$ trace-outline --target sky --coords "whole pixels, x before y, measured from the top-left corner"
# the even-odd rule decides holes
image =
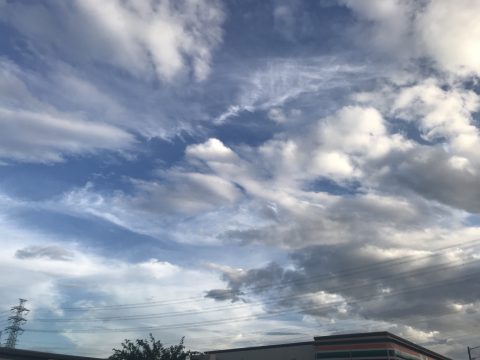
[[[480,2],[473,0],[265,0],[114,0],[30,1],[0,0],[0,327],[7,326],[8,309],[24,297],[30,310],[18,348],[107,357],[125,339],[145,338],[150,332],[165,344],[177,344],[183,336],[188,349],[204,350],[310,340],[315,336],[364,331],[389,331],[456,359],[467,359],[466,346],[479,346],[480,294],[480,131]]]

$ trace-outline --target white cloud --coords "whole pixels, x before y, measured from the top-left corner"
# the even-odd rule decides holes
[[[331,178],[349,178],[355,175],[355,170],[349,159],[347,155],[337,152],[329,152],[321,151],[314,155],[311,163],[312,167],[312,172],[320,176],[323,176]]]
[[[453,73],[461,75],[480,75],[480,3],[474,0],[444,1],[428,1],[428,5],[419,13],[416,23],[416,30],[425,52],[442,68]]]
[[[240,198],[241,194],[234,184],[229,181],[215,175],[197,173],[179,172],[172,172],[168,174],[168,183],[140,181],[134,181],[135,186],[142,195],[130,199],[133,205],[140,211],[148,211],[154,209],[161,211],[162,208],[167,213],[172,212],[177,212],[187,214],[193,214],[210,210],[223,205],[227,206],[233,203]]]
[[[5,59],[0,59],[0,93],[3,97],[0,101],[0,157],[6,161],[11,160],[30,162],[55,162],[62,161],[65,155],[77,155],[93,153],[101,150],[122,151],[131,148],[135,141],[135,137],[127,131],[110,124],[85,120],[78,113],[69,113],[56,108],[31,93],[29,86],[35,83],[38,79],[28,73],[23,72],[17,67]],[[27,79],[33,80],[29,85]]]
[[[382,50],[398,52],[402,58],[401,52],[410,51],[412,50],[406,39],[410,34],[410,22],[414,13],[413,9],[415,4],[415,0],[339,0],[339,3],[346,5],[354,11],[358,16],[375,25],[372,29],[361,29],[367,31],[369,43]]]
[[[231,149],[227,147],[219,140],[215,138],[212,138],[201,144],[190,145],[187,147],[185,152],[187,156],[192,157],[198,158],[205,161],[214,162],[225,162],[236,161],[238,160],[237,156]]]
[[[385,235],[393,242],[398,241],[402,243],[420,227],[431,227],[434,235],[444,231],[459,231],[464,217],[421,198],[417,200],[408,193],[397,196],[383,194],[384,189],[401,187],[392,170],[398,164],[385,163],[392,155],[400,165],[409,159],[411,151],[424,151],[398,134],[390,134],[381,115],[373,108],[347,107],[328,118],[319,120],[305,136],[293,136],[289,139],[269,141],[260,147],[242,152],[242,158],[216,138],[186,148],[186,158],[191,166],[201,160],[202,173],[178,170],[160,173],[163,178],[153,182],[135,181],[136,192],[133,196],[119,193],[112,195],[95,193],[91,188],[79,189],[66,194],[63,203],[67,210],[79,214],[85,213],[103,218],[134,231],[161,238],[163,230],[177,235],[180,242],[204,242],[218,245],[223,241],[235,241],[267,243],[296,248],[314,244],[346,243],[360,238],[366,241],[381,241]],[[328,193],[328,186],[315,191],[305,190],[305,183],[314,182],[319,176],[348,187],[350,181],[357,181],[366,186],[350,200]],[[162,221],[175,215],[189,214],[194,218],[183,220],[173,227]],[[450,213],[451,223],[438,223],[436,219]],[[207,231],[192,235],[200,222]],[[250,218],[242,215],[241,208],[253,214]],[[234,182],[244,190],[245,196],[241,195]],[[395,240],[394,234],[404,234]],[[351,216],[352,211],[359,216]]]
[[[480,74],[480,47],[478,39],[480,38],[480,4],[474,0],[451,1],[447,0],[409,0],[405,1],[393,0],[339,0],[340,4],[345,4],[355,12],[361,19],[365,20],[365,26],[360,45],[365,46],[365,40],[398,60],[402,60],[428,58],[439,70],[461,76],[476,75]]]
[[[283,111],[279,108],[273,108],[269,110],[267,114],[269,119],[277,123],[284,123],[288,121],[286,116]]]
[[[204,224],[201,231],[195,228],[198,224],[192,225],[197,218],[207,220],[209,216],[222,217],[242,199],[242,193],[233,182],[215,175],[178,171],[162,172],[162,178],[150,181],[134,179],[130,180],[134,188],[132,195],[119,191],[112,194],[96,192],[92,184],[88,184],[84,187],[71,190],[63,195],[59,202],[53,201],[45,206],[52,210],[65,212],[75,216],[97,217],[138,233],[161,239],[165,238],[184,243],[198,243],[206,244],[219,242],[209,224]],[[184,219],[185,223],[179,219]]]
[[[409,121],[418,121],[423,136],[430,141],[446,139],[454,153],[476,157],[476,150],[479,144],[479,133],[471,115],[480,108],[480,101],[478,96],[475,92],[457,88],[446,90],[442,89],[435,81],[430,79],[416,85],[404,88],[398,93],[392,108],[393,114]]]
[[[108,332],[108,329],[138,328],[154,326],[159,329],[150,331],[165,344],[177,343],[185,335],[187,348],[198,350],[205,350],[267,338],[268,332],[284,327],[299,329],[298,325],[286,326],[281,320],[259,319],[252,321],[265,312],[261,303],[246,304],[226,309],[212,300],[203,297],[206,290],[222,286],[217,273],[206,267],[193,264],[190,268],[155,258],[130,262],[96,254],[70,239],[59,239],[53,235],[22,227],[1,214],[0,227],[2,235],[9,238],[10,242],[3,242],[0,257],[0,290],[4,295],[0,301],[0,309],[7,309],[16,303],[19,296],[28,298],[27,306],[30,310],[25,334],[20,337],[22,348],[39,348],[35,341],[42,335],[31,330],[38,329],[48,330],[59,329],[64,331],[57,335],[48,334],[49,341],[42,344],[42,351],[54,351],[56,345],[50,345],[52,339],[63,342],[67,340],[73,344],[69,353],[89,351],[92,355],[106,356],[126,338],[133,339],[146,337],[147,332],[143,330],[131,330]],[[68,251],[70,259],[53,259],[45,256],[21,258],[15,256],[18,250],[35,247]],[[153,304],[140,307],[103,310],[70,311],[63,308],[143,303]],[[107,329],[108,338],[98,336],[98,329],[79,334],[74,331],[94,328]],[[103,317],[121,317],[105,321],[94,321]],[[140,319],[124,320],[130,316],[136,316]],[[178,324],[188,324],[181,328],[175,329]],[[203,324],[213,322],[206,330]],[[51,318],[48,322],[41,321],[42,318]],[[240,319],[240,321],[226,321],[229,319]],[[262,332],[258,333],[258,326],[262,327]],[[203,336],[197,335],[200,328]],[[197,327],[188,326],[197,323]],[[167,324],[174,324],[172,329]]]
[[[129,148],[134,142],[134,137],[125,131],[110,125],[85,121],[72,118],[65,114],[34,113],[29,111],[4,109],[0,108],[0,158],[31,162],[53,162],[62,161],[64,153],[72,155],[93,153],[99,150],[112,150],[117,151]]]
[[[364,154],[369,157],[379,157],[384,156],[390,150],[389,137],[387,133],[382,115],[375,108],[349,107],[344,107],[333,116],[320,121],[319,126],[318,134],[322,148],[333,149],[342,149],[345,153],[354,155],[356,154],[360,155]]]
[[[319,119],[316,123],[308,125],[304,131],[299,134],[284,135],[284,139],[278,139],[270,140],[257,149],[263,161],[256,160],[274,174],[274,181],[282,180],[286,185],[291,181],[310,181],[322,176],[336,180],[353,180],[362,176],[363,169],[370,163],[383,159],[394,151],[405,151],[412,147],[411,143],[400,134],[390,133],[387,129],[387,123],[379,111],[370,106],[345,106],[333,114],[324,118]],[[291,186],[298,186],[298,182],[289,184]]]
[[[308,59],[282,59],[272,60],[265,66],[253,72],[247,79],[240,82],[241,87],[236,101],[222,113],[216,117],[215,122],[220,123],[245,111],[268,111],[280,107],[289,101],[295,100],[302,95],[313,94],[318,92],[330,90],[344,86],[348,83],[368,77],[368,72],[364,67],[347,64],[336,58],[320,57]]]
[[[35,49],[55,51],[62,55],[75,60],[105,63],[119,67],[131,74],[144,79],[154,77],[170,82],[183,73],[192,72],[196,80],[202,81],[208,77],[213,50],[219,45],[222,39],[222,26],[224,15],[221,4],[216,1],[191,1],[179,2],[164,0],[158,2],[148,1],[130,1],[106,0],[101,7],[96,1],[80,0],[70,4],[57,4],[53,12],[41,4],[5,4],[2,9],[2,19],[17,28],[31,43]]]
[[[349,178],[361,175],[362,165],[366,162],[384,157],[391,151],[395,149],[408,149],[408,143],[399,134],[388,134],[383,117],[376,109],[369,107],[355,107],[349,106],[341,109],[335,114],[319,121],[317,133],[319,138],[313,140],[317,143],[311,173],[336,178]]]
[[[237,183],[241,178],[245,179],[249,171],[249,164],[243,160],[230,148],[224,145],[219,139],[212,138],[203,143],[190,145],[186,149],[185,154],[187,159],[193,164],[198,164],[200,161],[200,167],[204,164],[208,166],[208,168],[221,178],[226,179],[232,183]]]
[[[216,138],[186,148],[185,163],[174,169],[156,173],[160,177],[152,181],[133,181],[134,193],[99,193],[91,186],[67,192],[60,203],[51,202],[50,208],[81,216],[95,216],[140,233],[186,243],[217,245],[224,243],[259,244],[287,248],[299,259],[311,259],[317,269],[320,256],[328,256],[329,249],[346,249],[346,261],[337,261],[325,270],[336,272],[338,264],[397,258],[421,253],[430,247],[465,242],[478,238],[479,227],[466,225],[469,214],[455,209],[465,207],[464,198],[455,195],[458,204],[440,205],[427,190],[410,191],[414,186],[406,183],[427,177],[437,182],[444,181],[445,176],[432,175],[431,168],[440,169],[451,162],[435,155],[442,145],[421,145],[398,134],[378,110],[368,105],[344,107],[330,116],[317,120],[300,134],[284,133],[258,147],[229,147]],[[110,299],[136,302],[161,290],[149,281],[181,281],[184,270],[173,264],[160,260],[143,261],[132,265],[118,264],[99,259],[96,265],[76,254],[80,264],[76,269],[66,268],[64,264],[43,264],[44,258],[32,259],[31,266],[43,269],[48,276],[56,276],[60,273],[90,281],[111,284],[101,291]],[[360,191],[349,196],[330,194],[327,187],[307,190],[304,183],[315,180],[321,175],[339,186],[348,186],[351,179],[360,182]],[[359,296],[347,291],[347,295],[336,293],[317,294],[312,301],[303,301],[305,313],[316,318],[326,316],[325,312],[314,312],[310,305],[323,304],[334,299],[342,300]],[[379,301],[370,306],[353,308],[343,303],[332,312],[341,320],[342,316],[369,317],[375,307],[386,311],[387,303]],[[398,98],[406,98],[405,103],[418,101],[417,96],[424,93],[434,106],[448,102],[436,89],[430,98],[430,91],[413,91],[411,98],[398,91]],[[317,154],[336,154],[350,165],[342,172],[342,162],[337,157],[323,162],[323,173],[316,172],[310,167]],[[83,346],[99,346],[94,336],[72,335]],[[453,164],[463,171],[466,164],[457,154]],[[250,328],[233,325],[226,330],[234,334]],[[478,193],[468,192],[471,203],[478,203]],[[384,292],[393,291],[395,284],[388,283],[381,287]],[[418,329],[428,333],[441,325],[435,322],[430,328]],[[234,276],[241,277],[244,271],[228,270]],[[88,269],[101,274],[95,281]],[[252,308],[232,314],[251,314]],[[172,336],[173,332],[162,332],[162,337]],[[421,116],[412,124],[423,124]],[[319,253],[310,258],[313,249],[318,249]],[[131,273],[150,280],[141,281]],[[409,171],[418,159],[420,165]],[[397,310],[401,314],[406,308],[399,306]],[[428,103],[420,109],[430,110]],[[161,289],[170,288],[163,283]]]
[[[255,263],[260,248],[290,264],[278,271],[286,280],[315,275],[321,268],[327,273],[339,273],[348,266],[364,266],[379,261],[426,255],[434,247],[465,243],[479,238],[480,187],[479,135],[474,115],[479,109],[478,94],[464,89],[461,81],[419,80],[419,71],[405,76],[403,69],[378,83],[369,81],[366,91],[351,97],[356,104],[346,107],[335,91],[372,79],[371,69],[344,64],[337,58],[271,59],[261,69],[248,69],[249,76],[228,75],[240,85],[239,93],[217,118],[220,123],[245,111],[260,112],[276,123],[266,125],[278,131],[261,145],[232,145],[218,137],[187,145],[183,159],[167,170],[155,170],[151,179],[132,179],[124,190],[100,190],[92,183],[65,192],[61,197],[42,202],[24,202],[0,196],[5,213],[21,207],[107,221],[134,232],[166,241],[207,247],[223,265],[181,266],[157,254],[129,262],[93,253],[79,245],[80,239],[62,239],[0,220],[0,230],[5,239],[0,256],[0,293],[27,280],[27,297],[39,299],[40,305],[62,315],[60,306],[72,294],[65,288],[86,289],[90,296],[74,294],[78,305],[94,303],[93,297],[106,304],[202,295],[205,289],[222,287],[216,295],[228,298],[229,293],[215,271],[237,285],[247,277],[270,280],[267,268],[252,269],[228,266],[223,246],[254,249],[248,258],[234,261]],[[90,0],[54,5],[58,19],[47,13],[43,4],[9,3],[2,8],[36,51],[48,53],[44,48],[54,48],[76,64],[110,64],[125,72],[118,77],[139,80],[127,83],[131,94],[141,93],[142,105],[172,106],[169,100],[186,91],[181,87],[164,97],[156,89],[135,85],[174,81],[192,76],[200,82],[209,76],[213,50],[221,43],[224,14],[219,2],[143,2],[107,0],[102,8]],[[108,85],[92,82],[67,66],[44,78],[24,71],[2,59],[0,93],[0,159],[37,162],[61,161],[67,156],[131,149],[135,139],[130,132],[159,135],[164,112],[150,112],[148,121],[141,113],[107,94]],[[342,1],[364,20],[369,43],[402,61],[426,58],[439,69],[458,76],[478,74],[476,12],[468,13],[467,7],[478,8],[471,2],[395,1]],[[433,315],[456,311],[461,315],[458,324],[479,308],[474,297],[478,289],[463,287],[445,294],[439,292],[390,300],[385,296],[401,286],[419,281],[418,277],[405,277],[395,282],[372,282],[372,277],[356,273],[338,291],[304,287],[313,299],[278,304],[303,311],[305,320],[290,327],[316,328],[318,319],[330,318],[333,323],[347,318],[365,325],[365,317],[396,323],[402,332],[421,341],[439,341],[443,335],[457,332]],[[206,348],[251,341],[256,327],[268,329],[286,325],[282,319],[251,324],[227,323],[211,330],[217,341],[200,339],[194,344]],[[252,315],[269,309],[272,302],[214,313],[200,312],[213,303],[199,300],[191,304],[171,303],[161,311],[200,310],[195,322]],[[350,286],[355,275],[385,297],[364,306],[354,301],[366,295]],[[69,334],[71,341],[85,348],[99,347],[106,354],[112,345],[94,334]],[[284,4],[275,7],[276,25],[286,24],[284,36],[294,41],[296,22]],[[475,257],[471,252],[455,250],[440,258],[450,265]],[[194,336],[195,330],[159,330],[161,340]],[[425,326],[405,327],[407,317],[433,311]],[[137,326],[170,324],[162,320],[150,318],[130,323]],[[395,275],[410,268],[401,262],[398,269],[390,268],[372,275]],[[338,301],[339,305],[327,313],[311,309]],[[463,274],[459,271],[438,271],[432,279]],[[143,335],[129,332],[108,339],[114,341]],[[198,113],[185,106],[185,119],[196,118]],[[41,92],[45,80],[55,91]],[[111,322],[105,326],[117,328],[125,323]],[[63,100],[61,93],[71,95],[71,101]],[[187,317],[170,323],[193,321]],[[375,67],[375,78],[384,75]],[[430,262],[417,261],[414,268]],[[8,298],[2,307],[16,299]],[[329,100],[334,106],[322,106]]]
[[[387,156],[371,162],[364,163],[363,171],[369,175],[365,185],[373,186],[386,192],[403,192],[412,190],[422,197],[431,199],[453,207],[476,213],[480,211],[473,200],[479,197],[475,184],[478,180],[480,165],[477,152],[480,138],[475,116],[479,108],[479,98],[475,92],[464,88],[461,82],[453,82],[432,78],[424,79],[420,78],[412,83],[399,85],[395,83],[386,82],[376,90],[367,95],[363,94],[359,97],[353,97],[363,106],[377,106],[388,120],[390,129],[400,128],[399,134],[391,137],[393,151]]]

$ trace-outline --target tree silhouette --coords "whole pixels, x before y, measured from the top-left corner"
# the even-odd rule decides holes
[[[185,338],[181,339],[179,344],[168,347],[164,347],[161,342],[155,340],[152,334],[149,334],[149,339],[138,339],[134,341],[126,339],[121,345],[122,349],[113,349],[113,353],[109,358],[109,360],[185,360],[189,358],[190,352],[185,350],[183,343]]]

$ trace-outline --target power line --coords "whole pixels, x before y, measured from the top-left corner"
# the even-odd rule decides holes
[[[259,340],[255,341],[246,339],[241,342],[249,344],[245,346],[250,346],[258,344],[267,345],[274,345],[278,343],[286,343],[303,340],[307,341],[311,341],[313,336],[318,334],[313,333],[303,334],[298,337],[279,340],[277,341]],[[197,341],[202,344],[215,342],[215,340],[220,341],[226,338],[225,336],[231,337],[231,334],[221,336],[209,337],[202,336],[201,338],[196,338],[186,337],[186,343],[194,343]],[[365,327],[354,329],[348,327],[334,332],[336,333],[346,333],[363,332],[365,331]],[[89,354],[83,351],[79,352],[76,348],[74,353],[79,355],[83,354],[87,355],[91,355],[105,352],[104,349],[93,348],[89,346],[89,350],[98,350],[97,352],[93,352]],[[174,340],[159,339],[164,346],[176,345],[178,343]],[[474,335],[470,334],[468,336],[446,337],[450,340],[458,341]],[[265,334],[265,331],[248,331],[245,335]],[[408,324],[404,324],[404,326],[411,326],[412,324],[416,324],[426,321],[424,320],[419,320],[415,321],[409,321]],[[59,347],[53,346],[45,346],[45,348],[60,349]],[[445,314],[436,316],[437,318],[454,314]],[[304,330],[309,332],[313,329],[308,328]],[[394,326],[399,324],[389,322],[389,323]],[[73,349],[74,345],[71,348],[65,347],[65,349]],[[27,343],[36,343],[31,341],[27,341]],[[258,335],[253,338],[258,339]],[[218,345],[214,348],[218,349]]]
[[[289,338],[276,341],[256,340],[250,340],[246,339],[242,342],[249,344],[246,346],[250,346],[259,344],[266,345],[271,345],[287,343],[303,340],[306,341],[312,341],[313,336],[318,335],[312,332],[311,334],[304,334],[297,337]],[[202,336],[201,338],[194,338],[188,337],[185,339],[187,343],[195,343],[196,341],[204,344],[208,342],[220,341],[225,339],[225,335],[223,336],[211,337],[207,338]],[[365,327],[361,328],[353,329],[349,327],[338,330],[334,333],[346,333],[365,332]],[[175,345],[179,343],[173,340],[158,339],[161,340],[163,345],[166,346]],[[254,338],[258,340],[258,336],[256,334],[264,334],[264,331],[248,331],[246,335],[256,335]],[[458,336],[456,337],[446,337],[451,340],[457,341],[466,338],[466,336]],[[90,350],[97,350],[99,351],[91,354],[97,354],[105,351],[102,349],[89,347]],[[418,323],[420,321],[409,322],[409,325]],[[76,354],[80,354],[77,349],[75,352]],[[468,337],[472,337],[471,333]],[[311,328],[306,330],[311,331]],[[56,347],[50,347],[54,348],[60,349]],[[81,353],[87,354],[82,351]],[[396,323],[391,325],[397,325]],[[423,343],[421,341],[420,345]]]
[[[344,327],[340,330],[335,331],[335,334],[345,333],[349,333],[366,332],[365,327],[353,329],[350,327]],[[209,338],[201,337],[203,338],[186,338],[186,341],[190,342],[199,341],[203,343],[208,342],[212,342],[212,339],[224,339],[225,335],[221,337]],[[470,338],[475,335],[469,334],[470,335],[456,336],[447,336],[446,338],[449,340],[458,341],[463,339]],[[259,341],[248,341],[248,346],[252,346],[250,344],[260,343],[266,345],[271,344],[275,344],[275,342],[268,342],[265,344],[265,340],[261,340]],[[425,322],[425,320],[418,320],[416,321],[409,321],[408,324],[399,324],[405,326],[409,326],[420,323]],[[296,338],[283,339],[276,343],[285,343],[292,342],[299,339],[301,337]],[[313,336],[318,335],[312,332],[312,336],[306,334],[302,336],[301,339],[305,339],[306,341],[311,340]],[[252,332],[248,331],[248,334],[252,334],[265,333],[263,332]],[[446,314],[442,315],[437,315],[436,318],[446,316],[453,314]],[[388,322],[390,325],[395,326],[399,325],[398,323]],[[309,340],[304,338],[308,336]],[[311,330],[307,328],[307,330]]]
[[[176,324],[172,324],[161,326],[156,326],[129,328],[114,329],[110,328],[98,328],[76,329],[64,330],[52,329],[48,330],[42,329],[29,329],[30,332],[47,333],[82,333],[105,332],[121,332],[142,331],[163,330],[191,328],[208,325],[216,325],[226,323],[230,323],[249,320],[256,320],[260,318],[267,318],[285,314],[309,311],[329,310],[336,306],[343,304],[343,301],[337,301],[322,306],[308,307],[302,308],[297,310],[293,309],[274,311],[267,313],[263,313],[226,319]],[[442,281],[435,283],[431,283],[427,286],[419,286],[405,289],[401,291],[394,292],[372,296],[361,297],[354,301],[350,301],[349,305],[367,302],[381,298],[390,297],[445,285],[466,281],[479,276],[480,272],[476,272],[468,274],[463,277]]]
[[[226,310],[231,310],[247,308],[253,305],[262,305],[274,303],[284,300],[299,299],[316,295],[314,294],[304,294],[300,295],[293,295],[279,296],[274,299],[265,301],[260,301],[244,304],[234,306],[234,305],[204,308],[199,310],[169,312],[119,316],[87,318],[65,318],[61,319],[49,318],[38,318],[34,321],[59,323],[62,322],[90,322],[123,320],[127,321],[132,320],[136,320],[173,317],[201,314]],[[461,267],[480,262],[480,259],[475,259],[459,264],[443,263],[418,269],[376,278],[371,280],[377,282],[416,275],[421,275],[429,272]],[[348,290],[366,288],[373,286],[371,282],[368,284],[361,284],[354,286],[345,286],[325,288],[321,290],[330,293],[336,293]]]
[[[419,256],[417,255],[412,255],[399,259],[393,259],[348,269],[333,275],[335,276],[343,274],[356,273],[370,269],[374,269],[379,266],[385,265],[396,264],[396,265],[406,263],[415,260],[420,260],[425,258],[442,255],[437,252],[439,252],[454,248],[457,248],[461,246],[468,248],[480,243],[480,240],[476,240],[468,242],[451,245],[433,250],[433,254],[431,253]],[[180,299],[162,300],[151,302],[138,303],[122,304],[99,306],[69,307],[60,308],[61,310],[70,311],[106,310],[120,308],[124,309],[129,308],[152,307],[161,305],[176,304],[186,302],[191,302],[197,300],[203,300],[206,296],[200,296],[196,297],[191,297]],[[274,285],[268,284],[250,288],[250,291],[245,293],[246,294],[259,290],[272,287]],[[310,277],[313,278],[329,276],[333,274],[326,273],[316,274]],[[289,281],[288,280],[283,282],[280,286],[288,285]],[[295,280],[291,280],[291,282],[295,282]]]
[[[409,262],[442,255],[442,251],[460,247],[465,250],[474,246],[480,242],[480,240],[475,240],[466,243],[462,243],[436,249],[433,253],[422,255],[412,255],[399,259],[393,259],[389,260],[352,268],[334,274],[328,273],[324,273],[311,276],[306,280],[302,282],[294,279],[284,281],[280,284],[275,285],[271,284],[262,285],[248,288],[250,290],[241,294],[246,295],[251,294],[263,289],[274,289],[278,287],[285,287],[292,283],[303,284],[308,284],[319,278],[324,279],[335,278],[342,275],[357,274],[378,268],[385,265],[401,265]],[[143,308],[174,304],[178,304],[188,302],[192,302],[196,300],[205,300],[205,296],[199,297],[192,297],[175,300],[161,300],[152,302],[121,304],[100,306],[70,307],[63,307],[59,310],[70,311],[78,311],[121,310]]]

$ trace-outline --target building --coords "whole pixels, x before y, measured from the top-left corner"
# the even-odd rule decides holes
[[[326,360],[410,360],[450,360],[449,358],[388,332],[376,332],[372,333],[363,333],[315,337],[314,341],[297,343],[231,349],[206,352],[205,360],[311,360],[317,359]]]
[[[0,347],[0,360],[99,360],[101,359],[88,357],[68,355],[36,351],[16,349]]]
[[[311,360],[315,359],[314,341],[302,342],[285,344],[250,347],[206,352],[206,356],[202,360],[266,360],[272,359],[279,360],[302,360],[307,359]]]

